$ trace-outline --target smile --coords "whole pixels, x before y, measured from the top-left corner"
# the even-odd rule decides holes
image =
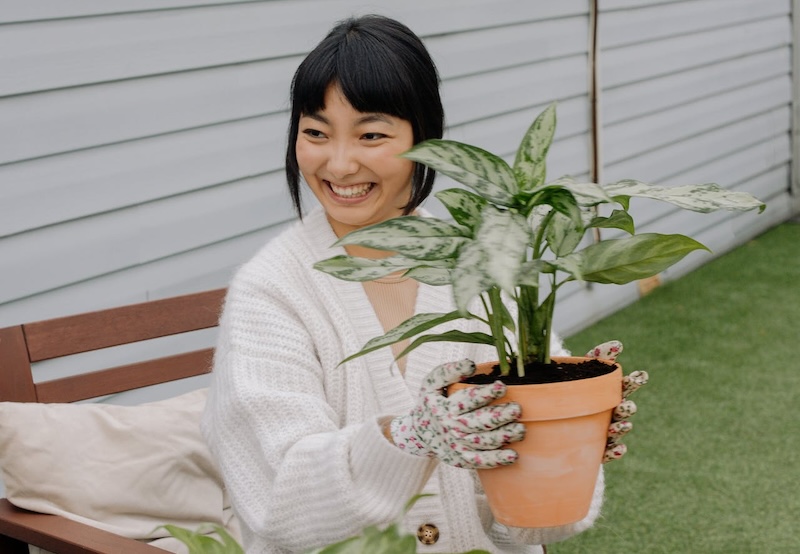
[[[330,182],[331,181],[324,181],[335,195],[342,198],[352,199],[365,196],[374,188],[375,183],[365,183],[356,185],[344,186],[340,186]]]

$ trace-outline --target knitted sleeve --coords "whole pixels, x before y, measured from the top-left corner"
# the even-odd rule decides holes
[[[238,278],[231,284],[221,322],[211,392],[203,421],[203,432],[218,463],[235,510],[245,527],[245,539],[249,532],[276,546],[293,551],[302,551],[358,534],[366,525],[386,523],[397,517],[405,501],[421,491],[436,463],[404,453],[384,439],[375,417],[358,424],[340,427],[341,418],[326,401],[324,376],[307,325],[288,298],[279,296],[273,289],[253,279]]]

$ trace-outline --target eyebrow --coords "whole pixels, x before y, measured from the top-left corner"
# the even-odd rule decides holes
[[[393,125],[392,120],[387,115],[380,113],[368,113],[356,120],[356,126],[368,123],[381,122],[391,125]],[[330,121],[325,116],[318,112],[303,114],[300,117],[308,117],[330,126]]]

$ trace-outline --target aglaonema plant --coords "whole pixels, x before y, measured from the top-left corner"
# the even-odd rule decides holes
[[[447,209],[453,221],[412,215],[395,218],[354,231],[338,240],[337,246],[358,245],[393,253],[388,257],[376,259],[339,255],[315,264],[316,268],[344,280],[369,281],[399,272],[429,285],[452,285],[456,309],[450,313],[419,313],[382,336],[374,338],[344,362],[399,341],[415,338],[400,356],[429,341],[453,341],[489,344],[496,348],[501,375],[508,375],[513,364],[521,378],[527,362],[549,363],[554,310],[558,291],[568,282],[580,281],[609,284],[624,284],[656,275],[681,260],[690,252],[707,248],[696,240],[680,234],[637,233],[629,209],[632,197],[665,201],[680,208],[703,213],[720,210],[743,211],[765,208],[765,204],[748,193],[729,191],[713,183],[665,187],[628,179],[604,185],[563,177],[546,183],[546,158],[556,127],[556,107],[553,103],[536,118],[520,144],[512,167],[498,156],[474,146],[449,140],[429,140],[416,145],[402,155],[448,176],[467,187],[442,190],[434,195]],[[488,332],[465,332],[454,330],[417,336],[458,318],[475,318],[485,323]],[[591,241],[592,228],[619,229],[628,237]],[[613,208],[609,215],[599,215],[598,206],[608,204]]]

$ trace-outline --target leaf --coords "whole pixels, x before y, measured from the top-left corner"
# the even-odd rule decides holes
[[[514,173],[522,190],[531,190],[545,182],[546,176],[546,157],[554,136],[556,125],[556,103],[551,103],[544,111],[540,113],[528,129],[521,142],[516,155],[514,165]]]
[[[560,213],[556,213],[553,217],[546,229],[546,236],[548,245],[551,251],[557,256],[565,256],[573,252],[580,243],[584,235],[584,230],[583,225],[575,225],[574,221]]]
[[[492,336],[488,334],[479,332],[472,332],[468,333],[458,330],[452,330],[440,334],[432,335],[425,335],[417,338],[405,349],[396,358],[401,358],[410,352],[423,344],[430,342],[456,342],[484,344],[494,346],[495,342]]]
[[[539,273],[551,273],[555,270],[548,271],[549,263],[539,259],[526,261],[522,264],[517,278],[518,284],[533,287],[539,287]]]
[[[418,266],[405,273],[406,276],[422,283],[432,286],[440,286],[452,284],[452,269],[427,266]]]
[[[441,201],[456,222],[474,231],[481,220],[481,211],[486,204],[486,200],[476,194],[464,189],[452,188],[436,192],[435,197]]]
[[[665,235],[649,233],[621,239],[608,240],[593,244],[565,258],[569,262],[577,262],[582,269],[582,276],[585,281],[604,283],[623,284],[652,276],[675,264],[690,252],[701,249],[708,250],[703,244],[683,235]]]
[[[531,221],[538,223],[542,218],[536,215],[540,210],[543,213],[547,213],[546,209],[548,206],[554,210],[563,214],[571,219],[574,223],[576,227],[583,224],[583,219],[582,212],[578,204],[576,199],[570,191],[564,187],[547,185],[538,189],[529,202],[527,207],[528,211],[533,213]],[[539,208],[537,211],[531,208]]]
[[[383,250],[397,252],[409,258],[428,261],[442,259],[455,256],[459,248],[468,240],[462,229],[451,224],[435,218],[412,216],[404,216],[387,220],[349,233],[336,242],[335,246],[358,245]]]
[[[633,219],[627,211],[621,210],[614,210],[610,216],[606,217],[594,217],[587,225],[588,228],[613,228],[620,229],[632,235],[635,233],[635,228]]]
[[[493,286],[493,281],[487,271],[487,265],[488,255],[478,242],[474,241],[464,246],[459,253],[457,264],[452,273],[454,299],[459,312],[463,314],[467,314],[467,306],[472,299]]]
[[[431,139],[416,145],[400,156],[423,164],[467,186],[489,201],[502,205],[511,206],[517,189],[513,171],[503,159],[480,148],[454,141],[438,139]]]
[[[197,531],[193,531],[179,526],[171,525],[164,525],[160,527],[168,531],[172,536],[187,546],[189,554],[244,554],[243,550],[233,537],[222,527],[218,525],[213,525],[202,527]],[[213,537],[202,534],[213,532],[220,536],[221,541]]]
[[[340,255],[315,263],[313,267],[318,270],[322,271],[342,280],[357,281],[369,281],[380,278],[398,271],[410,268],[421,262],[400,256],[377,259],[364,258],[353,256]]]
[[[572,177],[564,176],[547,184],[548,187],[562,187],[570,191],[576,199],[578,204],[585,207],[594,206],[598,204],[614,202],[613,200],[602,186],[596,183],[588,182],[577,182]]]
[[[368,341],[360,351],[344,359],[340,365],[383,347],[389,346],[397,342],[408,339],[436,326],[451,321],[464,317],[459,311],[454,311],[446,314],[440,313],[424,313],[413,316],[383,335],[374,338]]]
[[[482,222],[476,234],[475,242],[485,253],[485,265],[484,269],[492,282],[508,293],[513,294],[517,276],[531,238],[530,231],[525,217],[513,211],[499,209],[491,205],[486,205],[482,213]]]
[[[702,213],[708,213],[719,210],[740,211],[746,211],[758,208],[761,213],[767,205],[747,193],[727,190],[714,183],[694,184],[671,187],[657,186],[634,180],[627,179],[603,186],[608,194],[621,196],[649,198],[671,203],[681,208]]]

